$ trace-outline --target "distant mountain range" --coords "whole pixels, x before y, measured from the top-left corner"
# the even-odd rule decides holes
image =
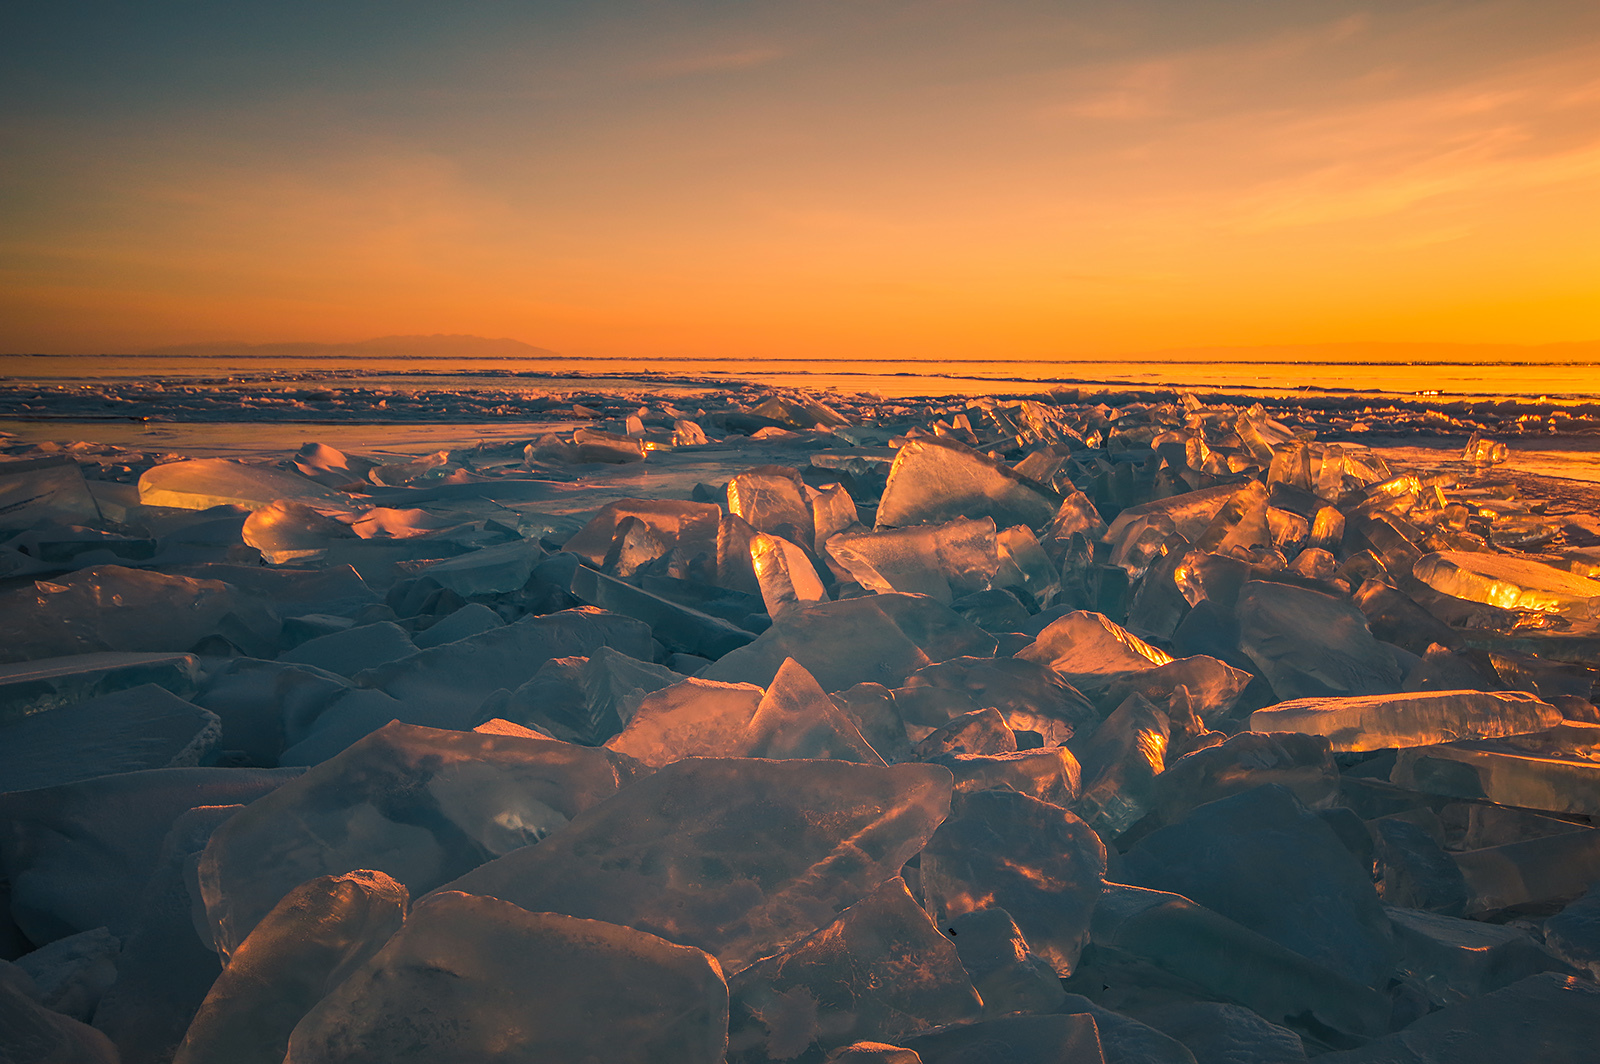
[[[529,358],[552,357],[559,353],[507,338],[490,338],[460,334],[388,336],[354,342],[337,343],[299,342],[258,343],[212,342],[165,346],[146,350],[140,354],[155,356],[311,357],[326,356],[406,358],[451,358],[468,357],[493,358]]]

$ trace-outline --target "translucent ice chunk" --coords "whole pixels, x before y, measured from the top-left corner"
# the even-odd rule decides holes
[[[930,761],[950,769],[955,777],[957,794],[986,790],[1009,790],[1067,808],[1078,797],[1082,769],[1067,747],[1045,747],[1034,749],[994,754],[945,753],[933,756]]]
[[[1600,814],[1600,763],[1580,755],[1542,754],[1494,748],[1495,744],[1452,743],[1403,751],[1391,774],[1391,780],[1401,786],[1424,793],[1491,801],[1503,805],[1568,814]]]
[[[701,673],[703,678],[768,684],[786,658],[794,658],[829,692],[843,690],[863,681],[899,686],[909,674],[933,662],[963,655],[989,656],[995,652],[995,638],[941,604],[925,597],[901,594],[882,594],[798,607],[785,613],[751,644],[729,652]]]
[[[1111,948],[1139,958],[1226,999],[1240,1002],[1268,1020],[1285,1026],[1317,1029],[1325,1038],[1330,1029],[1349,1038],[1370,1037],[1386,1030],[1391,1009],[1388,998],[1180,895],[1111,883],[1095,911],[1091,936],[1095,946]]]
[[[732,477],[726,487],[729,512],[743,519],[758,531],[778,536],[797,544],[809,544],[815,541],[816,536],[811,507],[805,489],[797,471],[787,466],[763,466],[747,470]]]
[[[727,1041],[727,988],[716,962],[700,951],[624,927],[545,912],[530,912],[498,899],[447,892],[420,900],[406,923],[372,959],[331,992],[295,1027],[284,1064],[413,1064],[449,1060],[484,1062],[543,1061],[605,1061],[617,1064],[722,1064]]]
[[[415,647],[424,649],[449,643],[503,626],[504,620],[494,609],[481,603],[469,603],[442,618],[413,637]]]
[[[834,759],[866,764],[883,765],[883,760],[863,736],[853,721],[836,707],[809,673],[792,658],[784,662],[763,696],[748,724],[743,750],[746,756],[777,759],[790,758]]]
[[[652,657],[650,628],[638,620],[590,608],[581,608],[540,616],[528,616],[510,624],[358,673],[355,679],[360,685],[380,689],[397,699],[428,704],[437,711],[456,710],[464,719],[473,715],[486,696],[498,689],[516,690],[549,658],[589,654],[603,646],[611,646],[639,659]]]
[[[1097,726],[1100,718],[1088,700],[1059,674],[1044,664],[1019,658],[958,657],[924,667],[906,679],[901,695],[908,696],[927,688],[962,696],[967,709],[993,708],[999,711],[1009,729],[1038,732],[1047,745],[1069,740],[1080,728]],[[938,727],[944,720],[919,716],[918,723]]]
[[[1153,800],[1154,780],[1163,772],[1171,728],[1169,717],[1140,695],[1132,694],[1111,713],[1095,732],[1074,746],[1083,768],[1083,791],[1073,808],[1108,839],[1120,835],[1147,813]]]
[[[1173,524],[1173,529],[1193,542],[1202,534],[1238,490],[1235,484],[1223,484],[1125,508],[1117,515],[1103,538],[1113,543],[1120,542],[1129,526],[1142,519],[1157,514],[1165,515]]]
[[[925,594],[947,605],[956,597],[987,589],[995,576],[999,563],[994,522],[987,518],[980,520],[959,519],[941,524],[860,533],[843,533],[832,538],[827,545],[828,552],[860,585],[878,591],[897,591]]]
[[[1310,808],[1323,808],[1331,803],[1339,791],[1339,776],[1328,741],[1322,736],[1283,732],[1271,734],[1249,730],[1233,736],[1218,745],[1190,752],[1170,763],[1155,780],[1150,811],[1163,822],[1172,824],[1200,805],[1270,782],[1285,787]]]
[[[277,565],[320,558],[335,542],[359,539],[352,528],[330,516],[317,507],[299,501],[280,499],[258,507],[243,521],[242,542],[259,550],[269,564]]]
[[[98,524],[103,517],[75,459],[64,456],[53,456],[31,460],[11,461],[0,464],[0,529],[27,529],[41,520],[48,519],[73,524]]]
[[[1350,600],[1291,585],[1264,581],[1248,581],[1241,590],[1236,611],[1240,626],[1239,647],[1256,663],[1281,699],[1327,696],[1388,694],[1400,689],[1402,677],[1392,653],[1374,639],[1360,610]],[[1269,730],[1294,730],[1275,726]]]
[[[1056,493],[1010,470],[1005,465],[952,440],[943,438],[921,437],[907,441],[894,459],[875,519],[879,528],[895,527],[990,517],[998,528],[1021,524],[1030,528],[1042,528],[1051,522],[1061,501]]]
[[[382,872],[359,870],[336,876],[322,876],[307,881],[287,894],[245,939],[211,989],[177,1051],[172,1064],[281,1064],[296,1023],[329,992],[368,960],[402,926],[409,897],[404,887]]]
[[[523,587],[544,552],[537,543],[526,540],[514,540],[509,542],[483,548],[427,566],[421,573],[462,597],[513,592]]]
[[[832,923],[775,955],[759,960],[730,979],[730,1056],[742,1061],[788,1060],[808,1054],[815,1055],[860,1040],[893,1041],[905,1033],[976,1018],[983,1007],[953,946],[918,906],[899,877],[891,878],[839,915]]]
[[[49,582],[37,581],[32,588],[13,590],[0,600],[0,660],[17,661],[103,651],[187,651],[209,636],[219,635],[253,656],[270,656],[275,649],[280,621],[261,601],[222,581],[192,579],[108,564],[81,570]]]
[[[1008,912],[1000,908],[986,908],[951,918],[947,930],[964,967],[983,1000],[985,1014],[992,1017],[1016,1013],[1048,1013],[1057,1011],[1066,996],[1055,970],[1032,953],[1022,933]]]
[[[1257,731],[1298,732],[1328,736],[1336,751],[1357,751],[1404,747],[1425,747],[1454,740],[1536,732],[1557,725],[1562,718],[1558,709],[1524,692],[1458,691],[1430,691],[1350,697],[1303,698],[1276,704],[1251,714],[1251,729]]]
[[[826,601],[827,596],[814,565],[804,550],[784,538],[759,532],[751,541],[751,560],[768,614],[775,617],[791,606],[806,602]]]
[[[1181,821],[1146,835],[1124,855],[1124,871],[1137,885],[1181,894],[1358,982],[1380,986],[1396,956],[1391,932],[1368,873],[1323,820],[1308,810],[1286,789],[1268,784],[1200,806]]]
[[[1456,597],[1509,609],[1535,610],[1584,617],[1600,617],[1600,582],[1532,559],[1508,555],[1450,551],[1425,555],[1413,567],[1414,575],[1437,591]]]
[[[922,886],[929,914],[943,927],[951,918],[994,905],[1005,909],[1021,928],[1034,952],[1063,976],[1070,975],[1088,938],[1090,917],[1103,889],[1106,855],[1104,845],[1089,826],[1065,809],[1012,791],[979,791],[956,796],[950,817],[938,830],[921,855]]]
[[[578,566],[572,572],[567,588],[576,598],[592,606],[631,618],[648,626],[668,649],[717,659],[749,643],[753,637],[749,632],[729,622],[583,566]],[[622,648],[633,656],[648,657],[650,653],[629,647]]]
[[[355,508],[349,498],[297,473],[220,458],[186,460],[154,466],[141,476],[139,484],[140,502],[146,505],[200,510],[233,503],[254,510],[284,499],[312,506],[344,511]]]
[[[1463,874],[1471,896],[1465,909],[1468,916],[1521,906],[1569,902],[1581,896],[1591,884],[1600,880],[1600,830],[1584,828],[1573,831],[1452,854]]]
[[[947,812],[952,780],[947,770],[931,765],[868,766],[835,761],[686,758],[633,783],[545,841],[486,864],[450,884],[450,888],[484,892],[529,909],[609,919],[708,950],[732,972],[811,933],[893,874],[924,844]]]
[[[90,1020],[102,995],[118,978],[116,962],[122,943],[105,928],[97,928],[60,939],[17,958],[16,965],[31,979],[37,1000],[48,1008],[86,1023]]]
[[[8,790],[28,790],[123,772],[200,765],[223,735],[219,717],[152,684],[145,684],[45,713],[35,714],[0,728],[0,786]]]
[[[618,732],[633,716],[645,695],[680,682],[684,678],[667,667],[635,659],[610,647],[601,647],[588,657],[553,658],[531,679],[513,693],[508,703],[498,708],[497,713],[514,721],[553,730],[557,734],[568,734],[584,744],[600,744]]]
[[[1017,658],[1049,666],[1076,688],[1093,698],[1120,679],[1165,665],[1174,660],[1171,656],[1137,638],[1102,614],[1076,610],[1058,618],[1043,629],[1033,643],[1016,654]]]
[[[418,650],[404,629],[393,622],[385,621],[367,625],[361,625],[312,639],[279,656],[280,661],[313,666],[345,676],[352,676],[362,670],[379,666],[413,654]]]
[[[661,766],[686,757],[742,756],[749,726],[764,693],[760,687],[747,683],[726,683],[696,678],[689,678],[643,696],[623,731],[605,742],[607,747],[653,766]]]
[[[576,534],[566,541],[564,549],[578,555],[594,567],[628,577],[639,562],[624,563],[619,538],[625,531],[622,526],[632,517],[660,544],[660,552],[669,559],[669,571],[678,576],[708,581],[714,577],[717,555],[717,529],[721,511],[715,504],[673,500],[620,499],[607,504]]]
[[[1540,972],[1564,969],[1564,965],[1523,929],[1409,909],[1388,907],[1384,910],[1389,917],[1401,949],[1400,970],[1421,983],[1434,1005],[1450,1005],[1474,998]]]
[[[418,895],[481,863],[542,838],[617,790],[618,772],[603,751],[560,743],[417,727],[396,722],[387,725],[310,770],[267,802],[256,802],[214,834],[200,863],[200,882],[219,951],[230,956],[261,919],[294,887],[310,878],[366,868],[386,872]]]
[[[859,520],[855,501],[842,484],[832,484],[823,488],[810,500],[812,510],[815,539],[810,545],[819,557],[824,553],[824,545],[829,538],[856,525]]]

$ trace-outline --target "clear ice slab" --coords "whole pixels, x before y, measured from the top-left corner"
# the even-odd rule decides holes
[[[821,1061],[827,1051],[860,1041],[894,1042],[902,1035],[942,1024],[977,1019],[983,1007],[951,940],[939,931],[896,876],[884,882],[825,927],[777,954],[761,959],[730,978],[729,1060],[745,1064],[773,1061]]]
[[[862,586],[875,591],[894,591],[925,594],[947,605],[957,598],[989,589],[1000,563],[994,521],[986,518],[980,520],[960,519],[939,524],[889,529],[874,532],[840,533],[827,542],[826,551]]]
[[[548,741],[424,728],[395,722],[381,728],[234,817],[213,836],[200,863],[200,885],[218,949],[226,958],[287,893],[308,879],[363,869],[382,870],[418,896],[482,863],[543,838],[616,791],[619,771],[604,751]]]
[[[143,505],[202,510],[221,505],[235,504],[255,511],[280,499],[340,511],[348,511],[355,508],[349,497],[325,487],[308,477],[262,465],[248,464],[229,459],[206,458],[180,461],[154,466],[142,475],[139,482],[139,500]]]
[[[919,437],[906,441],[894,459],[877,511],[876,522],[879,529],[990,517],[999,528],[1021,525],[1040,530],[1051,522],[1062,499],[1055,492],[1011,470],[1002,463],[948,438]]]
[[[716,961],[700,951],[622,926],[546,912],[531,912],[493,897],[479,897],[451,891],[420,900],[401,930],[369,961],[340,984],[294,1027],[284,1064],[424,1064],[440,1061],[507,1062],[604,1061],[608,1064],[721,1064],[727,1044],[728,989]]]
[[[1374,638],[1361,611],[1349,600],[1287,584],[1252,580],[1243,584],[1236,610],[1240,628],[1239,646],[1261,670],[1280,699],[1329,696],[1385,694],[1398,691],[1403,678],[1392,652]]]
[[[1327,736],[1335,751],[1366,751],[1392,748],[1425,747],[1461,739],[1475,739],[1542,731],[1562,722],[1560,710],[1525,692],[1458,690],[1454,691],[1427,691],[1342,697],[1308,697],[1282,702],[1251,713],[1250,729],[1262,732],[1294,732]]]
[[[490,862],[450,883],[447,888],[494,895],[529,909],[609,920],[707,950],[732,972],[811,933],[893,874],[924,844],[948,811],[952,782],[948,769],[914,763],[883,767],[828,761],[692,758],[673,763],[632,784],[543,842]]]
[[[1506,609],[1531,610],[1588,618],[1600,617],[1600,581],[1529,558],[1503,554],[1449,551],[1425,555],[1415,563],[1412,570],[1415,577],[1441,593]]]

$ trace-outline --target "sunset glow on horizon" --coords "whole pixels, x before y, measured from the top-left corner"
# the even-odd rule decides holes
[[[348,341],[395,333],[506,336],[578,357],[1072,358],[1177,348],[1377,342],[1537,344],[1600,340],[1600,6],[1583,2],[1305,3],[1142,1],[1116,5],[1024,3],[377,5],[32,5],[0,14],[0,352],[94,353],[208,341]]]

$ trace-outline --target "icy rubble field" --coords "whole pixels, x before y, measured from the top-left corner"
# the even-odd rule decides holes
[[[1189,1062],[1590,1061],[1600,1008],[1600,758],[1600,531],[1590,494],[1530,497],[1495,435],[1533,424],[1481,410],[1244,405],[1059,393],[1041,399],[831,400],[754,388],[662,394],[544,394],[513,410],[483,394],[481,416],[532,430],[419,455],[313,444],[252,460],[12,439],[0,464],[0,843],[0,1060],[23,1062],[542,1061]],[[1355,441],[1375,431],[1455,436],[1450,459],[1405,468]]]

